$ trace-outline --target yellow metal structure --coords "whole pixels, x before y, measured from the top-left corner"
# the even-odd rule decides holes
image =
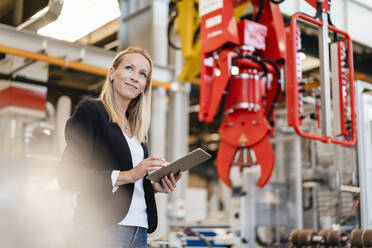
[[[194,7],[198,5],[198,0],[181,0],[176,3],[178,16],[177,14],[176,24],[177,30],[180,37],[181,45],[182,56],[184,60],[184,63],[182,71],[178,77],[178,81],[188,82],[199,74],[200,70],[200,43],[199,39],[194,43],[194,37],[195,33],[200,25],[201,20],[198,13],[198,9]]]
[[[198,10],[199,9],[194,6],[198,6],[199,0],[181,0],[176,2],[177,9],[176,30],[180,37],[181,45],[182,56],[184,60],[183,68],[181,72],[178,76],[178,81],[183,82],[192,82],[196,76],[200,74],[200,53],[201,45],[199,37],[194,42],[196,32],[200,26],[201,19],[199,15]],[[247,7],[248,3],[245,3],[235,8],[234,12],[236,20],[238,21]]]

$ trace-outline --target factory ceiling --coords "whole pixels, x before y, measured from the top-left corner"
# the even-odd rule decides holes
[[[0,0],[0,23],[9,25],[13,26],[17,26],[29,19],[32,16],[39,11],[44,8],[48,5],[49,0]]]
[[[50,96],[55,100],[61,92],[63,94],[69,92],[76,95],[76,100],[83,93],[92,95],[96,95],[104,79],[101,77],[64,69],[56,66],[50,66],[49,74]],[[0,23],[13,26],[18,26],[26,21],[37,12],[46,7],[53,0],[0,0]],[[101,47],[107,50],[116,50],[120,41],[117,40],[120,21],[118,17],[80,39],[75,42],[86,45]],[[372,63],[371,49],[365,47],[359,44],[355,44],[354,49],[355,69],[371,79],[372,75],[368,66]],[[309,31],[304,33],[303,39],[306,44],[308,56],[317,59],[317,39],[312,30],[308,28]],[[318,81],[318,68],[309,70],[308,76]],[[284,19],[288,22],[288,16]],[[52,92],[60,92],[55,94]]]
[[[47,83],[35,81],[20,77],[12,78],[15,80],[33,84],[45,84],[48,88],[48,101],[55,103],[61,95],[67,94],[71,96],[75,104],[80,100],[82,95],[86,95],[97,96],[98,92],[103,81],[103,77],[71,70],[50,65],[48,73],[49,74]],[[50,4],[56,4],[59,0],[0,0],[0,23],[3,24],[18,27],[29,20],[34,15],[46,7]],[[82,42],[76,41],[86,45],[97,45],[91,42],[87,42],[83,37]],[[105,41],[99,40],[102,48],[105,44]],[[102,29],[106,33],[106,24]],[[0,58],[4,58],[3,54]],[[7,76],[2,75],[3,78]],[[107,40],[106,36],[103,37]],[[31,65],[33,63],[29,61]]]

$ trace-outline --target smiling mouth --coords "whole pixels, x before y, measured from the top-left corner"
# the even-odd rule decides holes
[[[129,83],[124,83],[127,85],[137,90],[138,88],[135,86]]]

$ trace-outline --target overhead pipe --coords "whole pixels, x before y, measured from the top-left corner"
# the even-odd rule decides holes
[[[46,63],[56,65],[61,67],[89,73],[106,77],[108,70],[103,68],[90,65],[79,62],[56,57],[40,53],[32,52],[20,49],[2,45],[0,45],[0,53],[9,54],[34,60],[46,62]],[[182,87],[179,85],[173,84],[169,82],[163,82],[155,80],[152,80],[152,85],[155,87],[162,87],[168,90],[178,91],[182,91]]]
[[[60,15],[63,7],[64,1],[65,0],[49,0],[48,6],[44,8],[46,9],[40,10],[44,12],[41,16],[27,20],[27,21],[17,26],[17,30],[27,29],[28,30],[35,31],[35,32],[42,27],[56,20]]]

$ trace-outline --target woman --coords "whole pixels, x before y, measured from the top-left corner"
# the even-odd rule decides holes
[[[144,178],[148,172],[167,165],[165,159],[149,156],[146,145],[148,128],[150,123],[151,85],[152,62],[148,54],[144,49],[131,47],[123,51],[116,56],[109,71],[101,93],[98,100],[91,100],[82,102],[68,121],[65,130],[67,146],[62,157],[58,172],[58,181],[62,189],[79,191],[74,221],[79,228],[78,237],[79,247],[85,246],[104,247],[147,247],[147,233],[153,232],[157,225],[157,213],[154,196],[156,192],[170,193],[176,188],[176,182],[181,178],[182,172],[176,178],[172,174],[162,179],[162,183],[152,183]]]

